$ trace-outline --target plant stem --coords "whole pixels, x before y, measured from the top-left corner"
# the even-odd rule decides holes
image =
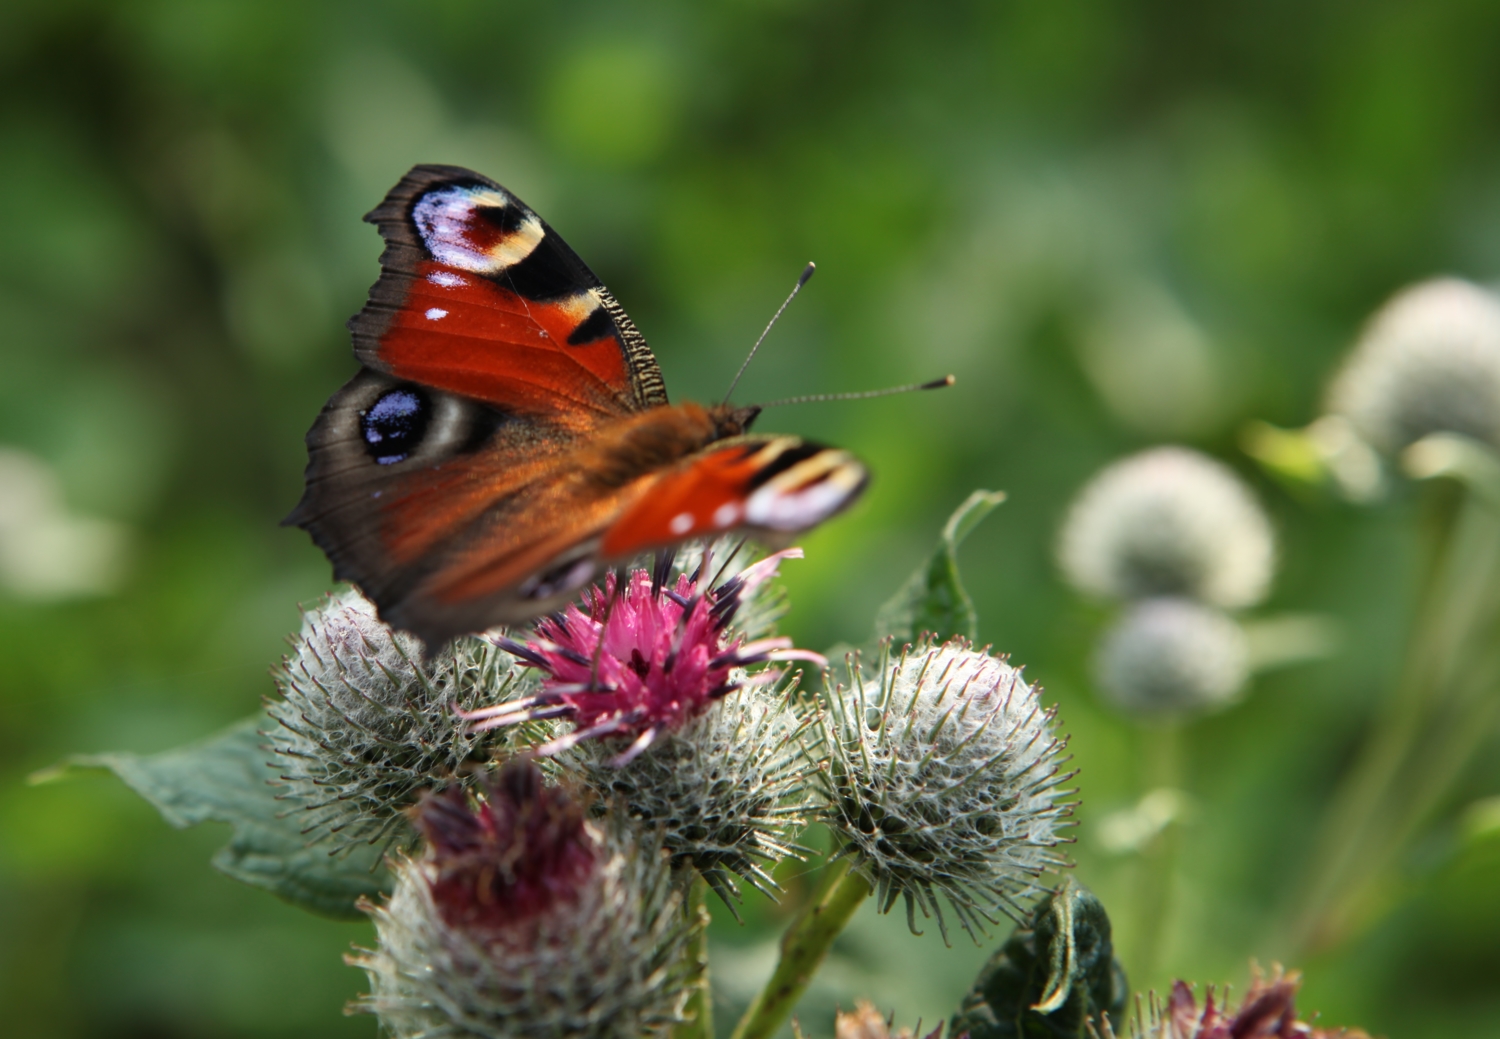
[[[1136,935],[1130,965],[1139,988],[1153,982],[1159,969],[1170,915],[1178,854],[1181,842],[1180,819],[1169,820],[1144,850],[1139,863],[1140,871],[1135,904]],[[1179,790],[1182,784],[1182,723],[1173,722],[1157,727],[1142,729],[1144,757],[1143,797],[1157,790]]]
[[[1455,509],[1435,525],[1429,556],[1430,571],[1399,684],[1335,796],[1284,943],[1292,959],[1337,943],[1357,922],[1381,876],[1445,792],[1477,744],[1468,726],[1487,721],[1486,696],[1493,693],[1495,667],[1486,663],[1497,608],[1496,585],[1500,578],[1500,516],[1484,497],[1465,487]],[[1484,692],[1474,701],[1476,686]],[[1435,756],[1431,744],[1443,748]]]
[[[829,867],[829,874],[822,895],[802,910],[789,926],[781,941],[781,955],[775,971],[747,1010],[734,1031],[732,1039],[769,1039],[787,1018],[821,964],[834,940],[845,927],[859,906],[872,891],[864,877],[850,871],[850,860],[846,858]]]
[[[689,956],[695,957],[700,970],[699,979],[686,1007],[687,1019],[672,1028],[672,1039],[714,1039],[712,992],[709,969],[707,919],[708,913],[706,904],[708,885],[699,875],[693,882],[689,898],[688,912],[701,918],[703,925],[688,952]]]

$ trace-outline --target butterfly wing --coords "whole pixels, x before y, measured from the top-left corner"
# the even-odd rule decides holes
[[[701,409],[689,406],[659,410],[624,428],[607,430],[589,444],[506,469],[498,455],[487,456],[459,478],[431,471],[424,482],[405,489],[411,499],[388,502],[378,549],[394,561],[411,558],[407,568],[393,567],[391,584],[361,583],[387,622],[436,646],[459,634],[528,620],[561,607],[608,566],[625,563],[645,552],[694,538],[744,533],[774,544],[816,525],[852,504],[867,483],[867,470],[848,453],[784,436],[745,436],[713,444],[663,468],[639,456],[640,441],[687,443],[706,434]],[[449,518],[433,524],[412,504],[421,499],[449,511]],[[606,474],[635,472],[623,481]],[[430,526],[443,533],[433,542]]]
[[[694,537],[742,530],[774,542],[818,523],[850,504],[865,486],[866,470],[848,454],[786,437],[717,437],[744,427],[730,412],[715,415],[696,405],[668,406],[657,364],[639,333],[597,278],[539,217],[496,183],[459,167],[415,167],[369,216],[386,241],[381,274],[364,309],[351,322],[356,355],[365,367],[330,400],[310,432],[306,492],[287,522],[304,527],[332,561],[336,578],[358,584],[388,622],[436,645],[463,633],[526,620],[562,606],[604,566]]]
[[[490,179],[457,166],[415,166],[365,219],[375,224],[387,244],[381,259],[382,272],[364,309],[350,321],[356,356],[367,367],[410,382],[467,396],[506,410],[576,419],[631,413],[668,402],[659,368],[646,342],[615,299],[565,242],[520,200]]]
[[[355,352],[365,368],[329,400],[307,437],[309,456],[304,497],[286,522],[304,527],[333,563],[336,577],[358,584],[392,622],[422,633],[415,614],[420,588],[475,543],[480,531],[499,551],[535,543],[540,529],[557,539],[578,538],[573,516],[535,511],[539,487],[553,486],[563,461],[603,429],[667,404],[660,372],[647,345],[613,297],[556,233],[506,189],[477,174],[457,167],[418,166],[405,176],[369,216],[385,240],[381,274],[364,309],[351,321]],[[457,630],[476,630],[493,624],[476,605]]]
[[[604,559],[619,560],[696,537],[713,537],[740,531],[772,545],[819,524],[851,505],[868,485],[869,471],[849,453],[789,436],[746,436],[721,441],[650,478],[649,484],[611,524],[600,540],[599,552]]]

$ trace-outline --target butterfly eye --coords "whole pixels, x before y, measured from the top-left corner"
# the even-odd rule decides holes
[[[361,429],[366,448],[377,464],[386,465],[403,461],[419,446],[427,430],[432,414],[431,404],[423,393],[411,386],[387,390],[361,417]]]

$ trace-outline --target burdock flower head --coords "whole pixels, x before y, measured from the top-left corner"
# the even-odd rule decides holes
[[[1060,535],[1058,554],[1064,574],[1079,590],[1106,598],[1131,599],[1163,595],[1181,595],[1228,609],[1251,605],[1263,599],[1271,578],[1274,550],[1271,528],[1262,510],[1244,483],[1222,463],[1189,449],[1169,446],[1150,449],[1110,465],[1083,487],[1070,509]]]
[[[877,684],[865,680],[857,666],[850,666],[851,688],[836,688],[829,697],[830,709],[823,723],[829,758],[826,819],[861,873],[876,887],[882,912],[890,909],[899,895],[906,898],[909,925],[915,930],[914,908],[935,916],[947,937],[939,897],[944,895],[971,936],[1002,914],[1019,915],[1018,898],[1037,890],[1034,880],[1044,869],[1065,863],[1056,849],[1070,805],[1063,801],[1062,741],[1053,733],[1053,713],[1040,705],[1037,690],[1005,662],[956,639],[941,645],[926,642],[881,665]]]
[[[276,725],[265,733],[294,819],[311,841],[325,840],[336,849],[359,842],[408,841],[414,838],[404,814],[422,790],[467,776],[505,744],[511,734],[480,734],[465,730],[453,713],[529,686],[530,675],[512,657],[480,638],[458,639],[425,661],[418,640],[390,629],[377,618],[374,606],[354,590],[331,596],[305,615],[302,629],[276,676],[281,695],[266,707]]]
[[[571,720],[573,731],[537,749],[546,756],[590,739],[631,740],[615,760],[619,766],[629,762],[665,733],[677,730],[727,695],[749,684],[764,684],[780,676],[775,670],[747,676],[741,669],[761,662],[797,660],[826,664],[819,654],[793,649],[789,638],[741,639],[730,628],[743,599],[775,574],[780,559],[801,557],[801,549],[787,549],[755,563],[714,589],[707,584],[711,557],[705,556],[694,577],[637,569],[620,583],[612,573],[602,588],[594,587],[586,594],[584,608],[572,604],[560,615],[544,619],[537,627],[537,637],[524,644],[508,639],[496,640],[499,646],[541,670],[545,676],[540,693],[464,714],[476,731],[545,717]]]
[[[664,857],[652,844],[641,844],[618,824],[590,822],[587,811],[563,789],[545,787],[540,772],[528,761],[509,763],[476,802],[456,787],[426,798],[416,810],[416,825],[428,842],[425,856],[396,863],[396,888],[384,906],[365,906],[378,928],[379,947],[350,960],[370,977],[371,991],[355,1008],[376,1014],[396,1039],[443,1036],[629,1039],[657,1034],[679,1018],[697,969],[685,951],[701,923],[683,912]]]
[[[1374,315],[1329,391],[1329,411],[1347,418],[1361,436],[1382,451],[1394,453],[1432,432],[1451,432],[1470,436],[1493,447],[1500,446],[1500,297],[1471,283],[1451,277],[1420,282],[1399,292]]]
[[[538,749],[544,755],[560,755],[604,802],[622,803],[627,813],[658,829],[675,863],[694,867],[731,906],[738,893],[737,878],[770,895],[776,889],[769,870],[783,858],[803,854],[793,838],[805,821],[813,793],[807,777],[815,765],[803,751],[800,739],[808,727],[787,690],[776,693],[767,687],[781,674],[775,668],[747,674],[746,665],[796,659],[825,663],[819,655],[791,649],[789,639],[745,638],[736,631],[745,613],[763,619],[766,611],[758,596],[782,559],[801,555],[795,549],[758,561],[712,589],[704,579],[713,556],[708,552],[691,561],[698,575],[636,572],[617,590],[612,582],[592,592],[584,609],[574,608],[539,625],[538,637],[526,644],[503,643],[546,675],[539,694],[469,714],[477,728],[521,719],[555,717],[571,721],[574,729]]]
[[[1168,715],[1211,710],[1228,705],[1244,687],[1249,674],[1246,638],[1238,623],[1220,611],[1185,599],[1157,598],[1131,604],[1106,634],[1095,663],[1100,687],[1117,706],[1142,715]]]

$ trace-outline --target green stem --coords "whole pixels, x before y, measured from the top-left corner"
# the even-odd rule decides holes
[[[687,954],[696,958],[700,973],[698,981],[685,1009],[687,1018],[672,1029],[672,1039],[713,1039],[712,994],[709,970],[707,918],[708,912],[706,904],[708,884],[699,876],[694,879],[689,897],[688,912],[701,918],[702,927]]]
[[[1175,883],[1177,858],[1181,842],[1180,821],[1172,818],[1142,853],[1135,906],[1136,936],[1133,942],[1134,950],[1130,961],[1132,977],[1138,979],[1138,987],[1154,981],[1160,967]],[[1142,797],[1158,789],[1178,790],[1182,787],[1181,724],[1175,722],[1142,731],[1145,766]]]
[[[1462,761],[1432,757],[1423,751],[1453,703],[1475,679],[1468,662],[1474,650],[1485,650],[1496,607],[1495,588],[1500,572],[1500,524],[1492,504],[1465,488],[1455,510],[1434,531],[1435,543],[1429,551],[1430,571],[1399,684],[1333,801],[1285,940],[1292,959],[1337,943],[1354,924],[1379,877],[1445,791]],[[1466,759],[1472,749],[1461,739],[1443,741]]]
[[[859,906],[871,892],[870,884],[858,874],[850,871],[850,860],[846,858],[831,866],[823,894],[799,913],[782,938],[780,959],[774,972],[736,1027],[731,1039],[769,1039],[788,1017],[818,969],[837,935],[841,933]]]

